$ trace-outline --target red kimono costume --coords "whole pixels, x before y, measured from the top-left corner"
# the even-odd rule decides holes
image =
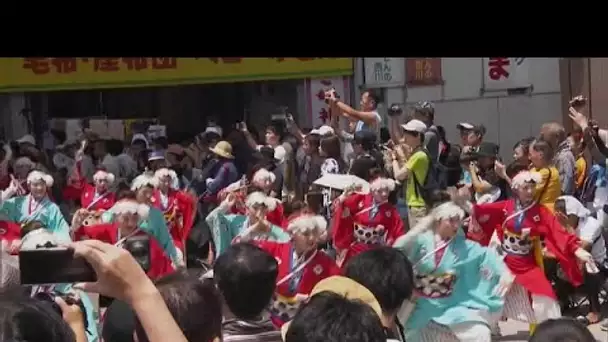
[[[314,250],[308,253],[301,262],[297,263],[296,257],[293,246],[290,242],[282,243],[267,241],[257,241],[254,243],[277,259],[278,267],[277,285],[270,310],[271,318],[276,327],[280,327],[286,322],[291,320],[298,310],[303,301],[310,293],[316,284],[322,280],[328,277],[340,274],[340,270],[334,261],[322,251]]]
[[[21,228],[19,224],[9,221],[0,221],[0,241],[6,245],[10,247],[13,241],[21,239]],[[17,255],[18,251],[10,254]]]
[[[547,250],[556,256],[557,260],[570,281],[575,286],[582,284],[582,274],[577,262],[574,252],[580,247],[578,238],[574,235],[567,233],[550,210],[543,206],[537,204],[524,211],[520,210],[514,199],[473,206],[473,217],[479,224],[484,234],[480,235],[492,236],[495,230],[505,256],[504,261],[515,277],[515,282],[532,294],[557,299],[549,281],[546,277],[543,270],[542,240],[544,240]]]
[[[193,225],[195,209],[195,202],[193,198],[184,192],[172,189],[168,190],[166,203],[163,203],[160,191],[156,190],[151,198],[152,204],[164,214],[164,218],[175,245],[179,249],[185,254],[184,248],[191,229]]]
[[[391,204],[387,202],[378,205],[374,204],[373,194],[360,194],[356,193],[347,197],[341,205],[337,205],[332,222],[332,236],[334,245],[339,254],[339,266],[345,265],[349,259],[358,254],[375,246],[390,245],[400,236],[404,234],[404,228],[403,223],[395,207]]]
[[[109,223],[105,224],[101,224],[88,226],[83,226],[76,230],[74,236],[74,240],[94,239],[115,245],[119,239],[118,225],[115,223]],[[170,259],[158,242],[152,235],[149,235],[150,247],[150,268],[146,274],[152,279],[157,279],[165,275],[173,272],[174,268]],[[145,235],[146,233],[140,230],[134,235]]]

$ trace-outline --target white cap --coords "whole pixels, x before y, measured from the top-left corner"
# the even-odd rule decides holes
[[[426,133],[427,127],[422,121],[415,119],[414,119],[401,126],[405,131],[422,133]]]
[[[145,142],[146,148],[150,147],[149,146],[149,144],[148,140],[144,134],[138,133],[133,135],[131,142],[133,145],[133,142],[137,140],[141,140]]]
[[[280,163],[284,162],[286,157],[287,152],[283,146],[277,146],[274,150],[274,158]]]
[[[463,130],[471,130],[475,128],[475,126],[469,123],[465,122],[462,122],[457,125],[457,127],[458,129]]]
[[[327,125],[323,125],[316,129],[311,130],[309,134],[317,134],[321,136],[329,135],[333,135],[335,132],[333,128]]]
[[[566,195],[558,197],[558,200],[563,200],[565,204],[566,215],[574,215],[580,218],[584,218],[590,215],[590,211],[583,206],[584,205],[573,196]]]
[[[34,145],[36,144],[35,138],[32,135],[28,134],[26,135],[25,135],[16,141],[18,143],[28,143]]]

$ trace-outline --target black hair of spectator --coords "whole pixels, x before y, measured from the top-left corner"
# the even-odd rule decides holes
[[[104,340],[104,341],[119,342],[133,342],[133,334],[135,330],[135,314],[131,307],[125,302],[118,300],[113,300],[111,304],[107,308],[104,318],[101,334]]]
[[[375,109],[382,101],[382,99],[378,92],[376,90],[372,89],[363,89],[361,92],[361,96],[362,96],[366,93],[368,93],[368,98],[371,100],[373,100],[374,104],[373,108]]]
[[[212,341],[216,338],[221,338],[222,320],[222,304],[213,280],[209,279],[200,279],[201,271],[181,270],[158,279],[155,283],[167,307],[186,338],[189,342],[202,341]],[[136,320],[135,326],[138,342],[149,342],[140,322]]]
[[[376,169],[380,169],[379,162],[371,156],[367,155],[366,156],[362,156],[355,159],[352,164],[349,173],[369,182],[372,177],[372,172]]]
[[[108,153],[113,156],[117,156],[121,154],[124,150],[124,146],[122,141],[117,139],[111,139],[107,141],[106,146]]]
[[[208,145],[212,143],[214,141],[219,141],[221,138],[222,137],[218,134],[214,132],[205,132],[200,135],[201,141],[203,144]]]
[[[50,132],[51,134],[59,145],[64,144],[67,138],[67,135],[65,131],[61,130],[51,129]]]
[[[168,141],[167,137],[161,136],[153,139],[153,144],[157,146],[158,148],[163,149],[167,149],[168,147]]]
[[[270,131],[274,133],[274,134],[278,136],[280,141],[283,141],[286,135],[286,125],[284,120],[271,120],[270,124],[266,126],[266,131]]]
[[[389,315],[396,314],[405,300],[411,298],[414,287],[414,283],[412,265],[404,253],[391,247],[379,247],[361,253],[350,259],[345,268],[344,275],[345,276],[356,281],[371,291],[378,301],[384,313]]]
[[[340,342],[344,341],[355,342],[384,342],[388,339],[380,319],[370,306],[360,301],[350,300],[338,294],[328,291],[324,291],[311,297],[308,303],[300,309],[292,321],[285,335],[285,342]]]
[[[340,168],[340,172],[344,172],[346,168],[346,164],[342,158],[340,138],[336,135],[332,135],[321,138],[320,142],[320,146],[327,158],[332,158],[337,161]]]
[[[530,144],[536,139],[533,137],[528,137],[518,141],[513,147],[513,149],[515,149],[519,147],[521,147],[522,150],[525,156],[529,154],[529,148]]]
[[[275,289],[275,284],[278,273],[278,265],[276,260],[262,249],[249,243],[239,243],[231,246],[219,256],[214,265],[214,278],[226,305],[235,316],[240,319],[253,319],[258,317],[269,304]]]
[[[128,199],[135,200],[137,197],[135,192],[128,188],[127,189],[119,190],[116,196],[116,201],[119,201],[123,199]]]
[[[310,146],[311,151],[316,151],[318,154],[319,146],[320,148],[321,136],[318,134],[308,134],[307,136],[306,134],[305,140]]]
[[[440,126],[436,126],[437,132],[439,136],[441,142],[443,142],[444,144],[448,144],[447,139],[445,128],[443,126],[439,125]]]
[[[10,291],[0,293],[0,341],[55,342],[71,342],[77,339],[69,326],[58,313],[53,310],[50,306],[41,301],[36,300],[24,295],[22,289]]]
[[[555,319],[550,319],[543,322],[536,327],[534,334],[530,337],[529,342],[543,342],[547,341],[556,342],[595,342],[596,340],[588,328],[575,320],[566,317]]]
[[[355,132],[355,133],[353,137],[353,144],[357,144],[361,145],[363,150],[366,151],[370,151],[375,147],[376,139],[376,134],[368,130],[362,130]]]
[[[451,197],[449,193],[444,190],[436,189],[432,191],[431,192],[429,197],[430,201],[431,202],[427,205],[431,208],[433,208],[441,204],[451,201]]]

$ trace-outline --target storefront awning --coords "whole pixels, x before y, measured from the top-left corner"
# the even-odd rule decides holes
[[[353,75],[353,58],[236,58],[232,57],[214,58],[173,58],[169,57],[157,58],[132,57],[110,58],[91,58],[0,58],[0,92],[16,92],[135,87],[199,84],[238,82],[344,76]]]

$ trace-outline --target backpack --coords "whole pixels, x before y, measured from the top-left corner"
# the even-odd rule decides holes
[[[431,206],[433,201],[433,193],[438,190],[446,188],[446,181],[445,172],[442,171],[438,163],[432,159],[428,151],[422,147],[418,147],[413,151],[412,155],[417,152],[421,151],[426,154],[429,161],[429,165],[427,175],[422,183],[417,179],[414,172],[411,173],[414,183],[414,190],[416,194],[421,196],[427,206]]]

